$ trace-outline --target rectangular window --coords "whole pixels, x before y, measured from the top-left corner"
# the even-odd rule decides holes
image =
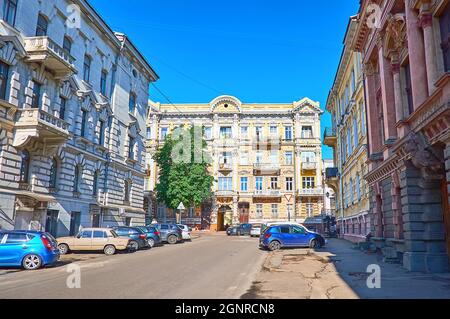
[[[287,151],[289,152],[285,152],[285,164],[288,165],[293,165],[293,152],[291,151]]]
[[[292,127],[290,126],[286,126],[285,129],[285,140],[290,141],[292,140]]]
[[[249,163],[249,153],[247,152],[242,152],[240,158],[240,164],[243,165],[248,165]]]
[[[261,177],[256,177],[255,180],[255,189],[258,191],[262,191],[263,189],[263,178]]]
[[[132,92],[130,92],[129,99],[129,113],[133,114],[135,113],[136,105],[136,94]]]
[[[286,177],[286,191],[293,191],[293,177]]]
[[[440,27],[442,43],[441,44],[443,55],[445,71],[450,73],[450,4],[447,4],[445,9],[444,9],[443,13],[439,18]]]
[[[232,177],[219,177],[218,181],[219,185],[219,191],[232,191]]]
[[[242,126],[241,129],[241,138],[248,138],[248,127],[246,126]]]
[[[258,151],[256,154],[256,164],[261,164],[262,162],[263,156],[262,152]]]
[[[99,121],[99,145],[103,146],[104,144],[104,135],[105,125],[104,121],[100,120]]]
[[[241,177],[241,191],[246,192],[248,191],[248,177]]]
[[[256,125],[255,130],[256,137],[258,141],[262,139],[263,137],[263,127],[261,126],[257,126]]]
[[[0,61],[0,99],[5,100],[7,99],[8,77],[9,77],[9,66],[6,64]]]
[[[232,164],[232,156],[231,152],[222,152],[222,153],[219,159],[219,163],[222,164]]]
[[[131,136],[129,136],[129,141],[128,154],[128,158],[130,159],[134,159],[135,155],[134,148],[135,150],[135,139]]]
[[[306,206],[306,212],[308,217],[312,217],[314,213],[314,204],[312,203],[307,203]]]
[[[315,163],[316,161],[316,156],[315,152],[302,152],[301,155],[301,159],[303,163]]]
[[[168,129],[167,127],[163,127],[162,129],[161,127],[161,135],[160,133],[161,140],[163,140],[167,137],[168,133]]]
[[[279,151],[275,150],[272,150],[270,153],[270,163],[273,164],[278,165],[279,163]]]
[[[66,36],[63,39],[63,48],[66,52],[70,54],[71,50],[72,44],[71,40]]]
[[[4,12],[3,19],[8,23],[13,26],[15,25],[15,21],[17,9],[17,1],[19,0],[6,0],[5,3],[4,8]]]
[[[33,82],[33,90],[32,103],[31,107],[34,108],[40,108],[41,104],[41,90],[42,86],[41,84],[34,81]]]
[[[220,127],[220,138],[223,139],[228,139],[232,138],[232,128],[230,127]]]
[[[146,132],[146,137],[147,139],[151,139],[151,127],[147,127]]]
[[[47,35],[48,23],[47,19],[41,14],[38,15],[38,20],[36,30],[36,36],[45,36]]]
[[[210,127],[205,127],[204,130],[204,136],[206,140],[211,140],[212,138],[212,128]]]
[[[276,177],[271,177],[271,189],[273,190],[277,190],[278,188],[278,178]]]
[[[271,137],[276,137],[278,134],[278,127],[276,126],[270,126],[270,133]]]
[[[63,97],[60,97],[60,108],[59,115],[60,119],[64,120],[65,118],[66,109],[67,103],[67,99]]]
[[[302,138],[313,138],[313,133],[312,126],[303,126],[302,129]]]
[[[310,189],[315,188],[315,177],[303,177],[302,180],[302,185],[303,189]]]
[[[263,204],[256,204],[256,218],[261,219],[263,218]]]
[[[271,206],[272,218],[277,219],[278,217],[278,204],[272,204]]]
[[[356,148],[359,140],[358,135],[358,128],[357,119],[355,116],[353,119],[353,136],[354,134],[353,141],[353,146],[355,150]]]
[[[405,72],[405,91],[407,99],[407,107],[408,115],[412,114],[414,111],[413,104],[412,85],[411,80],[410,65],[411,64],[407,63],[404,68]]]
[[[82,137],[86,137],[87,133],[86,127],[87,121],[87,111],[83,110],[81,112],[81,121],[82,119],[81,126],[81,135]]]
[[[104,96],[106,96],[106,93],[107,73],[108,75],[107,71],[103,70],[101,73],[100,88],[100,93]]]
[[[91,60],[91,59],[89,56],[85,55],[84,59],[83,70],[83,80],[87,83],[89,83],[90,79]]]
[[[364,102],[361,102],[360,106],[361,122],[361,135],[364,136],[366,135],[366,121],[365,110],[365,106]]]

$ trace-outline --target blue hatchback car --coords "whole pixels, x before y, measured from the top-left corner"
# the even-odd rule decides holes
[[[6,266],[13,267],[20,266],[27,270],[35,270],[45,266],[55,264],[59,259],[60,255],[55,238],[48,233],[37,231],[0,231],[0,266]]]
[[[141,229],[147,236],[147,241],[151,249],[152,247],[161,245],[161,238],[159,230],[155,227],[151,226],[138,226],[137,228]]]
[[[310,231],[299,225],[275,225],[267,228],[260,237],[260,246],[268,249],[272,251],[287,247],[304,247],[319,248],[325,245],[326,241],[320,234]]]

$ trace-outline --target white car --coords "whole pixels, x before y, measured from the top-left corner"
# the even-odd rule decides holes
[[[190,233],[191,229],[187,225],[177,224],[177,225],[182,231],[182,239],[185,240],[191,240],[191,235]]]
[[[262,225],[260,224],[253,224],[250,232],[250,236],[253,237],[259,237],[261,234]]]

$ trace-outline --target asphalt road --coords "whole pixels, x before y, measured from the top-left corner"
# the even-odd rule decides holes
[[[242,237],[227,237],[223,235],[204,235],[190,242],[171,246],[167,245],[130,254],[120,254],[113,256],[91,256],[86,260],[78,261],[36,271],[15,271],[0,269],[0,298],[101,298],[144,298],[193,299],[216,298],[233,299],[238,298],[247,291],[260,268],[267,253],[258,249],[257,239]],[[80,266],[80,288],[68,288],[67,283],[74,284],[74,272],[67,272],[75,264]],[[68,257],[77,260],[77,255],[73,255]]]

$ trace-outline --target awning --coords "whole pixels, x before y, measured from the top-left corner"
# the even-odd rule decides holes
[[[40,202],[56,202],[56,201],[55,197],[50,195],[46,195],[29,191],[19,190],[14,190],[1,189],[0,192],[6,193],[18,196],[22,196],[29,197],[36,200]]]
[[[102,208],[117,209],[122,209],[126,211],[127,212],[132,212],[145,214],[146,213],[144,209],[140,208],[135,208],[137,207],[118,205],[109,204],[107,205],[100,205],[98,206]]]

